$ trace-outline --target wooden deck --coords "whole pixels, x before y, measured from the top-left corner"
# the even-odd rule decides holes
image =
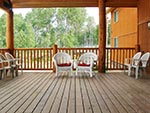
[[[23,74],[25,75],[21,75],[11,80],[7,81],[0,81],[0,113],[7,113],[5,112],[12,113],[53,113],[150,113],[150,79],[140,79],[136,80],[132,77],[129,77],[123,73],[116,72],[118,73],[98,74],[92,78],[84,76],[76,77],[69,77],[65,76],[65,75],[57,78],[54,75],[54,73],[46,72],[27,72]]]

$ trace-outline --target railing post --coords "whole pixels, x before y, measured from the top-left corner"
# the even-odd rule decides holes
[[[140,46],[141,45],[137,44],[135,46],[135,52],[139,52],[140,50]]]
[[[57,48],[58,48],[56,44],[54,45],[53,46],[53,57],[57,52]],[[53,72],[56,72],[56,69],[53,63]]]

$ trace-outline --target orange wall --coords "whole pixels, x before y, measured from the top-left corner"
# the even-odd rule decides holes
[[[135,47],[135,46],[137,43],[137,8],[117,8],[111,12],[111,47],[114,47],[114,37],[118,37],[118,47]],[[118,22],[114,22],[114,11],[118,10],[116,11],[118,11]]]
[[[147,23],[149,20],[150,22],[150,10],[149,12],[150,8],[150,0],[139,0],[138,3],[138,29],[139,27],[138,34],[139,43],[140,47],[140,51],[144,51],[145,52],[149,51],[150,53],[150,30],[148,30]],[[150,66],[147,67],[147,72],[150,73]],[[149,75],[148,73],[147,75]]]
[[[138,7],[139,11],[138,9],[139,22],[138,20],[139,32],[139,38],[140,50],[146,52],[146,51],[150,51],[150,30],[148,30],[147,23],[149,20],[150,22],[150,0],[139,0]]]

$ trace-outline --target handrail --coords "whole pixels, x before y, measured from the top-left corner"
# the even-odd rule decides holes
[[[14,56],[21,59],[22,67],[25,70],[51,70],[53,69],[53,65],[52,58],[55,53],[54,52],[53,48],[15,48],[14,51]],[[131,58],[135,53],[135,48],[106,48],[105,69],[108,70],[122,70],[125,58]],[[93,52],[97,54],[98,56],[98,48],[56,48],[57,50],[57,52],[65,52],[71,55],[74,60],[78,59],[81,55],[82,54],[88,52]],[[0,49],[0,53],[5,54],[3,53],[10,51],[7,49]],[[98,68],[98,64],[97,62],[97,66]]]

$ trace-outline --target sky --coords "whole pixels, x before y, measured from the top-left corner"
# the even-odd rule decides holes
[[[89,16],[93,16],[96,24],[100,23],[99,22],[99,18],[98,13],[99,15],[98,10],[98,8],[94,7],[95,8],[91,7],[93,8],[89,7],[91,8],[86,8],[87,12],[87,13]],[[31,11],[31,9],[27,8],[24,8],[20,9],[13,9],[14,13],[15,14],[19,14],[20,13],[24,16],[25,16],[27,12]],[[1,15],[5,12],[3,10],[0,10],[0,15]]]

